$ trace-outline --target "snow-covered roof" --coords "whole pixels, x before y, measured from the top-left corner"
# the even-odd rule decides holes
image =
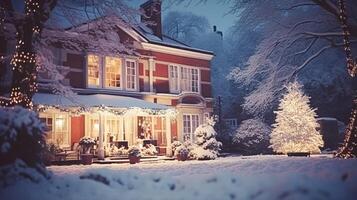
[[[142,24],[137,27],[132,28],[143,37],[151,43],[156,44],[172,47],[177,48],[193,51],[208,54],[212,54],[213,56],[213,52],[201,49],[195,48],[194,48],[176,40],[167,36],[163,34],[161,38],[155,35],[151,29],[146,26]]]
[[[91,107],[95,107],[104,106],[114,108],[138,108],[156,110],[163,110],[170,109],[170,107],[163,105],[131,97],[120,96],[112,95],[101,94],[81,95],[75,95],[72,100],[59,95],[44,93],[36,93],[33,97],[33,103],[36,105],[59,106],[68,107],[76,107],[80,106]]]

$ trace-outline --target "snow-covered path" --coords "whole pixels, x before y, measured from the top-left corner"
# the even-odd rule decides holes
[[[285,156],[251,156],[249,157],[233,157],[221,158],[211,161],[190,161],[186,162],[170,161],[164,161],[152,163],[142,163],[134,165],[124,164],[96,164],[89,166],[53,166],[48,169],[53,172],[53,178],[49,181],[45,181],[38,184],[31,184],[23,182],[4,190],[5,199],[141,199],[275,199],[357,199],[357,160],[353,159],[349,160],[333,159],[326,156],[322,156],[307,158],[289,158]],[[19,190],[28,192],[24,193],[18,193]]]

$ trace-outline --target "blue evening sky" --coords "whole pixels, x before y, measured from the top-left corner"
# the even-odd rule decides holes
[[[173,11],[182,11],[191,12],[197,15],[203,16],[208,19],[211,26],[216,25],[218,30],[225,32],[232,26],[236,18],[233,14],[227,14],[230,10],[230,6],[229,2],[225,3],[221,0],[208,0],[204,3],[196,3],[200,0],[194,0],[188,5],[187,5],[190,0],[187,0],[180,4],[174,3],[175,4],[170,3],[174,0],[163,0],[163,7],[162,5],[163,16],[165,16],[168,12]],[[133,0],[138,7],[142,3],[148,0]]]

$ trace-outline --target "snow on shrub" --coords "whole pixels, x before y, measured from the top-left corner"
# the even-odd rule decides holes
[[[242,121],[235,134],[233,138],[233,143],[237,145],[244,153],[249,154],[254,154],[263,153],[268,150],[269,142],[269,136],[271,132],[271,130],[270,126],[266,124],[259,119],[250,119]]]
[[[131,148],[130,146],[128,150],[128,154],[129,156],[140,157],[141,155],[141,151],[139,147],[135,146],[131,146]]]
[[[185,145],[180,145],[182,146],[179,146],[175,149],[174,154],[174,156],[178,156],[178,155],[182,157],[186,157],[187,158],[189,154],[190,151],[189,150]]]
[[[13,169],[14,171],[17,165],[22,167],[27,166],[34,169],[43,175],[46,175],[46,171],[43,164],[42,153],[45,148],[45,124],[40,121],[36,113],[18,106],[11,108],[0,108],[0,166],[8,166],[13,165]],[[21,173],[18,171],[19,175],[31,179],[32,174]],[[7,172],[2,171],[2,177],[3,177],[12,173],[8,171]]]
[[[195,144],[197,145],[193,145],[193,147],[190,152],[190,156],[191,158],[200,160],[215,159],[218,155],[218,150],[219,152],[221,145],[222,147],[222,143],[217,141],[215,137],[216,137],[217,134],[213,127],[214,123],[213,119],[207,119],[207,122],[197,127],[194,133],[195,137]]]
[[[155,146],[152,144],[146,144],[144,148],[142,150],[143,155],[154,156],[158,154],[158,153]]]
[[[124,148],[126,147],[122,146],[119,148],[117,146],[113,145],[112,146],[110,149],[110,155],[117,156],[124,155],[128,155],[128,150]]]
[[[171,143],[171,148],[174,153],[176,149],[176,148],[182,145],[184,145],[179,141],[175,141]]]
[[[80,145],[82,149],[82,153],[85,154],[89,154],[91,149],[96,143],[96,142],[93,138],[85,136],[80,139],[79,144]]]

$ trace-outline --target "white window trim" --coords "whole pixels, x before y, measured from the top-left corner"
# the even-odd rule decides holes
[[[84,68],[86,68],[85,73],[86,79],[85,77],[86,83],[87,88],[103,88],[103,61],[102,56],[101,56],[97,54],[92,53],[88,53],[85,57],[85,63],[86,67]],[[88,57],[89,55],[93,55],[99,57],[99,84],[98,86],[92,85],[91,86],[88,82]]]
[[[184,117],[185,115],[190,116],[190,128],[191,132],[189,133],[190,137],[190,141],[193,142],[194,138],[194,134],[195,130],[193,130],[194,126],[193,128],[193,116],[197,116],[198,118],[198,122],[196,123],[198,123],[196,128],[201,125],[201,123],[200,114],[187,113],[183,113],[182,118],[182,133],[184,134],[183,137],[184,137],[186,133],[184,131]]]
[[[137,60],[133,59],[124,59],[125,73],[125,89],[128,91],[140,91],[138,90],[139,86],[138,88],[139,83],[138,68],[138,64]],[[126,63],[127,61],[135,63],[134,64],[135,73],[135,77],[134,84],[135,82],[134,88],[128,88],[127,85],[127,80],[128,72],[127,63]]]
[[[169,73],[169,85],[170,83],[169,88],[171,94],[172,93],[176,94],[180,93],[180,77],[181,79],[180,72],[180,67],[182,66],[178,65],[170,64],[169,66],[168,64],[169,70],[168,69]],[[171,84],[171,81],[170,81],[172,77],[171,76],[171,67],[176,67],[177,71],[176,70],[177,74],[177,78],[176,82],[177,86],[177,90],[174,90],[171,85],[170,82]]]
[[[178,91],[175,91],[171,89],[171,85],[169,85],[169,87],[170,93],[174,93],[175,94],[185,92],[190,92],[194,93],[201,94],[201,71],[199,67],[191,66],[187,65],[183,65],[173,63],[168,65],[168,71],[169,77],[168,77],[169,79],[171,75],[170,70],[170,66],[177,66],[178,74]],[[182,82],[181,72],[182,68],[187,68],[189,71],[189,78],[193,77],[192,76],[192,69],[196,69],[198,72],[198,81],[197,79],[198,84],[197,89],[198,91],[183,91],[182,89],[181,80]],[[190,78],[189,81],[192,81]],[[191,85],[190,87],[192,87]],[[192,88],[190,89],[192,90]]]
[[[69,144],[60,144],[60,147],[63,148],[70,148],[71,146],[71,124],[71,117],[68,113],[62,112],[57,112],[53,110],[51,111],[52,110],[44,112],[39,113],[39,117],[42,118],[52,118],[52,129],[51,133],[54,134],[56,134],[56,117],[59,115],[63,115],[66,117],[67,121],[67,130],[68,138],[67,143]]]
[[[103,82],[102,80],[103,84],[103,88],[107,89],[116,90],[123,90],[124,86],[123,88],[123,60],[125,60],[119,57],[111,56],[105,56],[102,58],[103,62],[103,68],[102,66],[103,72]],[[106,86],[106,64],[105,59],[106,57],[117,58],[119,59],[121,64],[120,73],[120,87]]]

